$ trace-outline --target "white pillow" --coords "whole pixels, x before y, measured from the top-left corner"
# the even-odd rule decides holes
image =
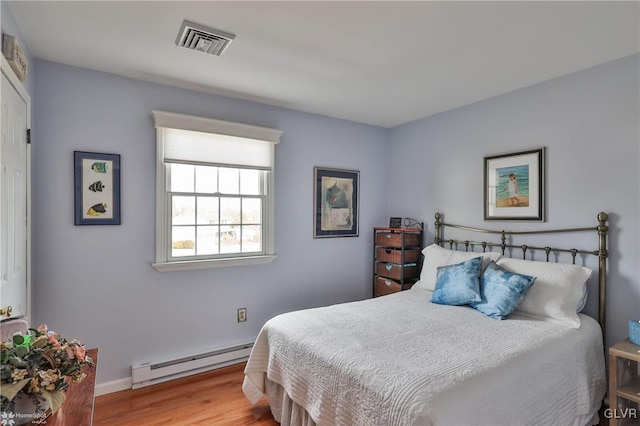
[[[482,270],[489,264],[491,260],[497,261],[502,254],[495,252],[469,252],[445,249],[436,244],[433,244],[424,248],[422,252],[425,256],[419,280],[413,287],[434,291],[436,282],[437,268],[443,266],[453,265],[477,257],[483,257]]]
[[[578,313],[582,312],[582,311],[586,305],[586,302],[588,298],[588,287],[586,283],[583,286],[583,293],[580,302],[579,302],[577,311]]]
[[[577,265],[506,258],[502,258],[496,263],[509,271],[538,277],[516,309],[517,313],[579,328],[581,323],[578,313],[584,294],[586,282],[593,271],[585,267]]]

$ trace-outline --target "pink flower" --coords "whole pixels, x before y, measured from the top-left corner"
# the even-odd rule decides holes
[[[40,332],[46,334],[48,332],[48,328],[46,324],[42,324],[36,329]]]
[[[56,348],[54,349],[60,349],[61,346],[57,338],[58,336],[57,334],[51,333],[47,335],[48,341],[51,344]]]
[[[76,354],[76,358],[80,363],[84,362],[86,353],[85,347],[83,346],[74,346],[74,347]]]
[[[67,354],[70,360],[71,359],[75,358],[80,363],[84,362],[86,354],[86,350],[85,350],[84,346],[80,345],[81,344],[73,345],[74,344],[67,346]]]

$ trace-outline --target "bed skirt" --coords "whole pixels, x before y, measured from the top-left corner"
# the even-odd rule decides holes
[[[316,426],[315,422],[303,407],[294,402],[289,396],[282,386],[270,380],[265,378],[265,383],[267,391],[266,394],[275,420],[283,426]]]
[[[303,407],[294,402],[289,396],[282,386],[277,383],[265,378],[266,395],[269,402],[271,411],[274,418],[281,426],[318,426],[315,422]],[[593,415],[588,415],[578,416],[571,425],[574,426],[596,426],[601,422],[597,412]]]

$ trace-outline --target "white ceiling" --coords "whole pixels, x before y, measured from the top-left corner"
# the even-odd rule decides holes
[[[385,127],[391,127],[639,52],[639,2],[573,2],[462,2],[448,1],[378,2],[164,1],[11,1],[11,6],[34,57],[42,59],[243,99]],[[238,35],[220,58],[178,47],[174,43],[183,18]]]

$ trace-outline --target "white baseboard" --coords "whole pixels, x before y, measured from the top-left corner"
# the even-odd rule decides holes
[[[131,376],[126,378],[120,379],[104,383],[97,384],[95,387],[95,397],[129,389],[133,388],[132,387],[132,380]]]

